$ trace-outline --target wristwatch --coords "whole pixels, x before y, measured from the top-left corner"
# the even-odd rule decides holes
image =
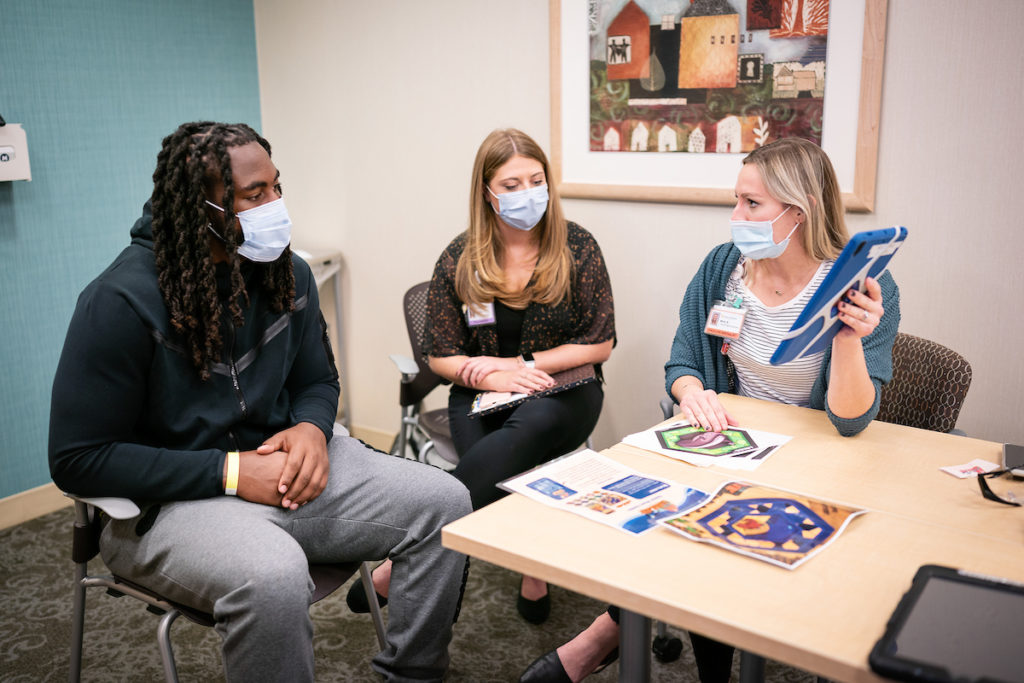
[[[536,362],[532,353],[528,352],[521,354],[520,359],[526,367],[531,368],[535,368]]]

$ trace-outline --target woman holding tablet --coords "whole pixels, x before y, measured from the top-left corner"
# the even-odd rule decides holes
[[[614,312],[611,286],[601,250],[590,232],[564,219],[556,190],[548,185],[550,174],[546,155],[532,138],[515,129],[495,130],[480,145],[472,172],[469,227],[449,244],[436,263],[428,294],[424,350],[433,372],[452,382],[448,411],[452,437],[460,459],[452,474],[468,487],[474,510],[507,495],[495,484],[574,449],[586,440],[598,421],[603,401],[601,382],[592,381],[491,414],[468,417],[476,394],[487,391],[531,394],[554,386],[553,374],[590,363],[598,367],[609,358],[615,341]],[[528,621],[539,624],[548,618],[550,603],[546,582],[524,576],[517,602],[518,611]],[[386,572],[386,564],[374,572],[374,584]]]
[[[718,398],[720,393],[732,393],[824,410],[841,435],[859,434],[877,414],[881,388],[892,376],[892,348],[899,322],[899,292],[889,272],[866,280],[866,294],[851,289],[838,308],[843,325],[828,349],[775,367],[768,360],[831,268],[848,239],[840,193],[833,166],[820,147],[801,138],[785,138],[755,150],[745,158],[735,186],[737,201],[731,217],[732,240],[711,250],[687,288],[680,310],[680,321],[665,368],[667,389],[687,421],[716,432],[733,422]],[[579,681],[615,653],[618,639],[617,612],[613,608],[570,642],[534,662],[521,681]],[[710,683],[729,680],[733,647],[691,633],[701,682]],[[721,337],[708,333],[712,330],[723,331],[715,306],[742,311],[742,325]]]

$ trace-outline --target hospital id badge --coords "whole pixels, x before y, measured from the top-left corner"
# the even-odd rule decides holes
[[[704,330],[706,334],[733,339],[738,339],[745,319],[746,309],[726,305],[722,303],[716,303],[710,310]]]
[[[464,305],[464,308],[468,325],[472,327],[495,324],[496,320],[495,310],[493,302],[477,305]]]

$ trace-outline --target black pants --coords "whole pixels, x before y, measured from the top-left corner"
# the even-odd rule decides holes
[[[695,633],[689,633],[701,683],[728,683],[731,673],[734,647]],[[607,613],[617,625],[620,619],[620,611],[618,607],[610,605]]]
[[[453,386],[449,399],[449,419],[453,441],[460,460],[452,474],[466,485],[470,492],[473,509],[478,509],[503,497],[507,493],[496,487],[497,483],[573,450],[587,439],[597,422],[603,401],[603,389],[599,382],[590,382],[575,388],[525,402],[513,409],[471,419],[468,415],[475,392]]]

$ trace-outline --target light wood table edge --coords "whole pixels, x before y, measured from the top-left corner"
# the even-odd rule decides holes
[[[445,547],[506,569],[538,578],[550,583],[605,603],[629,606],[622,608],[684,630],[693,630],[709,637],[734,644],[739,649],[757,654],[767,659],[784,662],[791,666],[834,681],[868,682],[879,683],[887,680],[867,672],[867,661],[862,662],[865,669],[848,666],[828,659],[809,649],[762,634],[735,630],[733,625],[715,621],[701,613],[690,610],[672,612],[671,608],[661,603],[656,597],[623,591],[579,575],[560,570],[487,545],[459,533],[459,520],[442,528],[442,543]],[[572,588],[565,587],[570,583],[574,584]],[[566,634],[567,640],[574,634]]]

